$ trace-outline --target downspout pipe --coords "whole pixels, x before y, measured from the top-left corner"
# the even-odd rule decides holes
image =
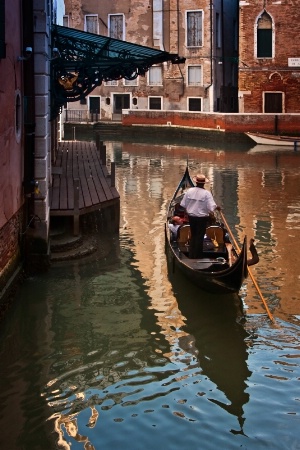
[[[210,0],[210,84],[205,88],[206,92],[212,86],[213,82],[213,14],[212,10],[213,10],[212,0]]]

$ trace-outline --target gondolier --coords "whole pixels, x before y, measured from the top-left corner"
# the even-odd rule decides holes
[[[188,189],[184,195],[180,204],[185,210],[188,215],[191,233],[190,251],[189,256],[191,258],[203,258],[203,241],[210,214],[217,210],[221,209],[216,203],[211,193],[203,187],[209,181],[203,174],[199,174],[192,179],[196,182],[196,186]]]

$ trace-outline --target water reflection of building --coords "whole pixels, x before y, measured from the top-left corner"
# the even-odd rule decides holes
[[[120,167],[120,182],[123,186],[123,194],[126,199],[126,207],[123,211],[125,217],[131,199],[127,197],[129,187],[134,201],[138,195],[140,207],[135,221],[130,221],[135,233],[141,233],[140,220],[156,221],[157,231],[164,218],[162,211],[171,195],[185,167],[188,156],[191,172],[203,171],[209,176],[215,197],[223,207],[230,227],[241,242],[244,234],[255,239],[258,251],[262,257],[258,265],[251,269],[264,295],[266,295],[272,307],[284,314],[299,314],[300,281],[298,268],[292,256],[294,245],[300,238],[299,226],[300,192],[298,180],[299,176],[299,153],[290,151],[277,153],[253,153],[238,149],[238,143],[229,150],[223,151],[219,149],[176,146],[156,146],[143,144],[117,143],[117,149],[108,145],[110,156]],[[264,313],[263,305],[250,279],[247,284],[247,301],[249,312]],[[145,242],[143,247],[138,246],[137,251],[146,251]],[[148,251],[150,256],[153,251],[147,241]],[[151,264],[145,268],[149,275]],[[144,241],[141,236],[136,241]]]
[[[122,206],[123,222],[133,237],[133,244],[138,266],[145,281],[150,299],[149,308],[153,309],[157,322],[170,345],[170,351],[162,354],[172,361],[185,368],[177,374],[177,380],[189,378],[189,367],[199,367],[202,376],[207,376],[225,396],[224,402],[217,399],[218,395],[205,393],[207,399],[236,417],[238,422],[237,429],[231,432],[243,433],[243,407],[249,400],[246,381],[250,374],[247,365],[247,348],[245,339],[247,335],[243,327],[236,324],[237,317],[242,314],[240,297],[230,298],[228,304],[221,305],[208,295],[199,301],[200,294],[198,289],[182,278],[171,277],[172,285],[168,281],[166,261],[164,254],[164,238],[163,227],[167,203],[180,177],[180,172],[185,169],[186,161],[184,153],[180,151],[173,159],[165,156],[161,148],[147,147],[140,148],[141,160],[137,158],[135,145],[128,148],[124,144],[125,162],[122,158],[122,151],[119,146],[115,155],[113,147],[108,150],[112,158],[117,157],[119,162],[119,191],[123,199]],[[217,185],[222,181],[207,158],[203,160],[201,151],[201,167]],[[199,170],[199,153],[189,149],[192,154],[190,164],[194,171]],[[222,160],[225,155],[221,152],[213,156]],[[128,195],[128,185],[135,187]],[[146,165],[144,159],[145,151],[148,157]]]

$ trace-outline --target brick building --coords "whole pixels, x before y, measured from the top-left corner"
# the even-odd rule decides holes
[[[300,45],[299,36],[300,32],[299,13],[299,2],[295,0],[239,0],[239,112],[252,113],[300,113],[299,97],[300,93]]]
[[[17,275],[24,261],[31,265],[32,261],[28,256],[35,254],[38,265],[47,256],[48,248],[49,214],[49,193],[51,170],[51,146],[54,141],[50,119],[49,110],[51,36],[50,31],[51,21],[60,9],[61,20],[64,12],[62,0],[49,1],[45,0],[0,0],[0,108],[1,112],[0,131],[0,300],[4,298],[11,280]]]
[[[19,237],[21,233],[24,219],[24,208],[25,198],[23,190],[24,157],[22,135],[22,104],[23,94],[22,71],[22,62],[17,59],[22,54],[21,17],[21,12],[20,2],[16,0],[11,0],[11,8],[5,8],[5,1],[0,0],[0,106],[1,110],[0,133],[0,295],[4,288],[7,281],[17,266],[20,259]]]
[[[147,0],[143,2],[132,0],[99,1],[93,0],[65,0],[65,12],[64,25],[70,27],[178,54],[186,59],[185,64],[175,65],[165,63],[151,67],[145,77],[140,77],[130,80],[121,79],[106,82],[97,88],[85,99],[80,103],[68,103],[67,108],[69,118],[77,116],[83,120],[88,116],[92,116],[96,120],[120,120],[123,109],[182,111],[237,111],[237,3],[230,0]]]

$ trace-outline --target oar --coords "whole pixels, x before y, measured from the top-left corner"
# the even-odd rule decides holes
[[[270,311],[266,301],[263,296],[259,287],[254,277],[250,268],[248,266],[248,272],[253,283],[263,303],[270,320],[274,323],[274,319]],[[225,218],[223,213],[220,210],[219,212],[224,223],[226,228],[228,231],[232,240],[233,241],[236,248],[240,253],[241,251],[233,235]]]

